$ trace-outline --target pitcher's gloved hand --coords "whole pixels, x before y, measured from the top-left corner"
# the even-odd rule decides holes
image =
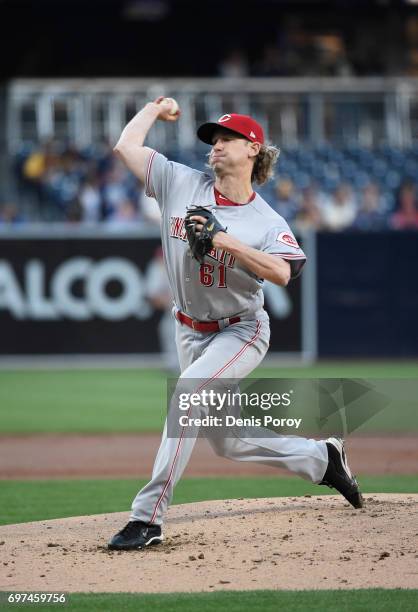
[[[192,254],[202,264],[205,256],[213,247],[212,240],[216,233],[221,231],[225,232],[228,230],[222,226],[210,210],[202,206],[203,207],[195,207],[187,209],[185,220],[185,226],[187,237]],[[206,221],[204,222],[194,219],[194,217],[203,217]],[[200,230],[197,228],[202,226]]]

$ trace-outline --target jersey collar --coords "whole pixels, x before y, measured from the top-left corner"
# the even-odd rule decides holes
[[[244,206],[253,201],[256,196],[256,192],[253,192],[248,201],[249,202],[243,203],[236,203],[230,200],[219,192],[216,187],[214,187],[214,191],[215,199],[216,204],[222,206]]]

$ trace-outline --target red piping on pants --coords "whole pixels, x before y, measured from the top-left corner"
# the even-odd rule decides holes
[[[250,346],[254,343],[260,334],[261,326],[261,322],[257,320],[257,328],[253,338],[244,345],[236,355],[219,370],[209,380],[204,382],[195,392],[199,392],[203,387],[217,377],[228,367]],[[177,459],[183,438],[185,429],[183,426],[176,451],[170,471],[169,476],[164,486],[163,490],[158,499],[151,518],[149,524],[152,524],[155,518],[158,508],[171,481],[173,472]],[[188,418],[190,411],[191,407],[190,407],[187,414]]]

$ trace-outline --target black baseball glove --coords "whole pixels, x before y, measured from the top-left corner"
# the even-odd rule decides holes
[[[185,226],[187,237],[192,254],[201,263],[203,263],[205,255],[213,248],[212,240],[216,233],[220,231],[226,232],[228,230],[222,226],[210,210],[202,206],[188,209],[185,218]],[[200,216],[205,218],[206,220],[200,233],[196,232],[197,221],[189,219],[193,216]]]

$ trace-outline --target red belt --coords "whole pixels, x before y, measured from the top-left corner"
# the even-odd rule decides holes
[[[177,310],[176,317],[179,322],[188,326],[194,330],[200,332],[215,332],[220,331],[226,326],[236,323],[240,322],[240,317],[234,317],[225,319],[225,325],[220,324],[218,321],[206,322],[197,321],[180,311]]]

